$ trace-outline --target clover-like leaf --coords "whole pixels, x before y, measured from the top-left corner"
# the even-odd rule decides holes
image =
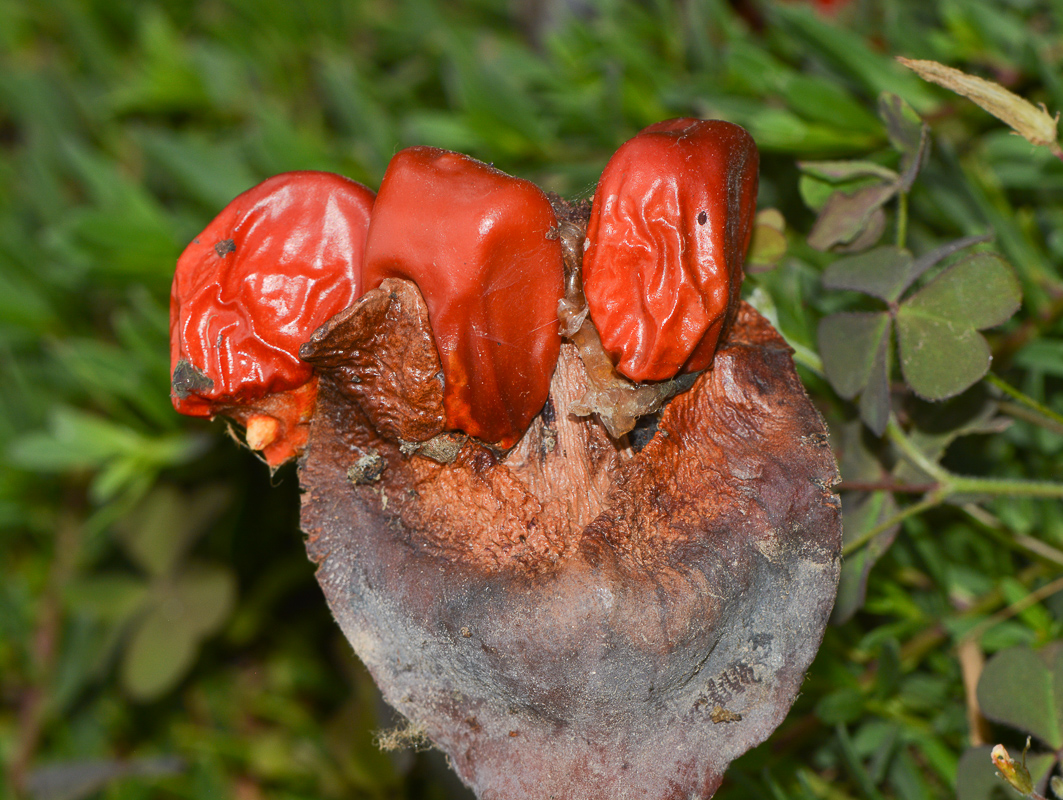
[[[172,571],[197,538],[202,535],[225,507],[228,501],[227,491],[220,487],[205,487],[192,496],[187,496],[174,487],[164,484],[157,487],[117,526],[120,538],[129,557],[147,573],[157,576]]]
[[[876,182],[850,192],[837,191],[831,195],[822,209],[808,237],[808,244],[813,248],[824,251],[838,244],[850,243],[863,232],[876,212],[898,192],[897,182]]]
[[[76,579],[66,584],[63,588],[64,600],[70,609],[110,622],[121,622],[133,616],[143,605],[148,593],[148,583],[142,578],[136,575],[113,572],[107,572]]]
[[[984,376],[988,370],[991,356],[988,345],[978,330],[1001,324],[1017,310],[1021,301],[1021,289],[1012,269],[1001,257],[988,253],[976,253],[950,267],[900,306],[896,316],[902,369],[907,383],[917,395],[929,400],[942,400],[960,393]]]
[[[212,564],[192,565],[175,580],[173,590],[174,594],[173,601],[188,619],[188,623],[197,636],[202,637],[212,634],[226,621],[233,607],[236,596],[236,583],[232,572],[223,566]]]
[[[235,578],[227,568],[216,565],[193,565],[171,579],[161,578],[154,588],[155,596],[143,618],[135,626],[123,656],[121,671],[122,684],[128,693],[138,700],[149,701],[160,696],[176,685],[192,665],[202,639],[217,630],[229,616],[236,596]]]
[[[879,114],[886,126],[888,136],[893,147],[901,153],[901,175],[899,183],[900,191],[909,192],[921,167],[925,163],[929,149],[929,130],[916,113],[900,96],[890,93],[883,93],[879,100]]]
[[[965,237],[951,241],[932,250],[919,257],[912,266],[910,278],[913,283],[931,268],[946,258],[962,250],[977,244],[987,243],[993,239],[992,234]]]
[[[842,398],[851,400],[862,392],[861,417],[880,436],[884,430],[889,411],[889,364],[890,322],[889,313],[884,312],[846,312],[830,315],[821,320],[818,329],[818,341],[827,379]]]
[[[1037,653],[1025,646],[1007,649],[997,654],[987,662],[980,678],[977,690],[978,701],[982,712],[989,719],[1010,725],[1039,739],[1053,749],[1058,751],[1063,745],[1063,708],[1058,701],[1063,694],[1063,673],[1063,664],[1058,657],[1063,648],[1049,648],[1047,652]]]
[[[879,340],[872,362],[867,383],[860,397],[859,409],[862,421],[878,436],[882,436],[886,429],[891,409],[889,380],[890,372],[891,335],[888,327]]]
[[[1021,302],[1021,288],[1013,269],[1000,255],[982,252],[973,254],[953,265],[905,303],[915,313],[925,314],[944,319],[965,319],[970,326],[980,330],[1003,323],[1017,310]]]
[[[918,396],[928,400],[943,400],[961,393],[987,374],[991,358],[990,349],[984,338],[973,329],[957,321],[915,316],[911,314],[898,314],[901,366],[907,383]]]
[[[914,261],[912,254],[907,250],[893,246],[884,246],[863,253],[838,259],[827,267],[822,276],[823,285],[828,288],[858,291],[891,302],[896,301],[911,283]]]
[[[199,640],[193,624],[189,624],[189,619],[176,611],[171,604],[163,603],[151,610],[134,630],[123,656],[121,667],[121,679],[123,687],[133,698],[143,701],[150,701],[162,695],[176,684],[193,664]]]

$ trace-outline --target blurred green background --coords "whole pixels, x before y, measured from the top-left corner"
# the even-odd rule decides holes
[[[466,798],[437,753],[381,753],[373,734],[396,724],[330,618],[302,547],[294,467],[275,474],[229,439],[224,426],[179,418],[168,396],[168,290],[179,251],[232,197],[273,173],[298,169],[334,170],[376,188],[392,153],[414,143],[460,150],[569,197],[588,198],[609,154],[646,124],[677,116],[720,117],[745,125],[763,148],[761,206],[781,209],[788,223],[789,253],[775,269],[749,277],[746,285],[798,349],[805,384],[831,424],[837,448],[860,427],[817,370],[816,324],[822,315],[852,305],[851,295],[823,290],[818,277],[831,258],[804,243],[815,216],[802,200],[798,160],[864,158],[895,162],[875,108],[881,91],[896,92],[930,122],[934,153],[910,199],[908,244],[917,252],[956,237],[992,231],[1025,286],[1025,307],[995,339],[996,369],[1030,398],[1062,412],[1063,164],[1016,137],[975,107],[924,83],[892,61],[894,55],[935,59],[989,76],[1054,110],[1063,108],[1063,1],[891,0],[810,3],[761,0],[480,0],[458,3],[399,0],[297,3],[286,0],[0,0],[0,690],[0,791],[25,798]],[[980,625],[969,660],[1017,645],[1040,646],[1063,635],[1062,595],[1046,591],[1063,566],[1063,515],[1058,502],[999,498],[975,507],[958,502],[909,519],[869,576],[866,602],[850,602],[850,619],[831,628],[797,705],[777,735],[734,765],[719,798],[934,798],[955,796],[958,761],[970,741],[961,637]],[[951,446],[944,463],[967,473],[1060,480],[1063,429],[996,404],[1009,421]],[[961,402],[1000,400],[982,383]],[[1020,742],[1019,733],[999,727],[988,741]]]

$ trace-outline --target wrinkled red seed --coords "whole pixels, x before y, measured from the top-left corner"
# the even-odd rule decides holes
[[[444,402],[448,426],[506,448],[515,443],[545,402],[560,346],[556,307],[564,289],[560,242],[552,232],[557,220],[544,193],[531,183],[511,176],[464,155],[428,147],[412,147],[398,153],[391,161],[380,188],[369,229],[363,278],[366,292],[390,277],[407,278],[417,285],[425,300],[445,379]]]
[[[311,367],[297,357],[299,346],[325,321],[349,305],[360,293],[359,276],[374,194],[364,186],[332,173],[305,171],[279,174],[235,198],[186,249],[179,259],[171,293],[171,349],[172,403],[179,413],[210,418],[220,412],[246,425],[248,446],[261,452],[272,467],[298,455],[306,441],[306,424],[315,404],[316,384]]]
[[[747,131],[729,122],[683,119],[669,120],[649,126],[615,152],[603,172],[594,197],[583,262],[584,287],[592,319],[619,372],[636,381],[663,380],[710,365],[719,337],[738,305],[744,256],[751,236],[758,181],[758,152]]]
[[[213,416],[221,405],[243,405],[269,394],[295,389],[309,380],[313,370],[297,356],[299,347],[316,327],[351,303],[360,293],[358,282],[373,192],[358,183],[331,173],[304,171],[276,175],[235,198],[186,249],[179,259],[171,293],[171,373],[175,377],[173,403],[178,412],[195,416]]]

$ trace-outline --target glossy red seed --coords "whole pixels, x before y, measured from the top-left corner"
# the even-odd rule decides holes
[[[301,390],[296,401],[271,401],[268,411],[251,408],[269,397],[298,390],[312,380],[312,368],[297,357],[299,347],[317,327],[351,303],[360,293],[359,276],[374,193],[358,183],[331,173],[305,171],[280,174],[236,197],[185,250],[178,261],[171,294],[171,365],[173,405],[182,414],[209,417],[222,412],[246,422],[250,416],[284,417],[275,436],[282,436],[313,408],[313,395]],[[267,434],[275,430],[269,420],[252,420],[253,440],[274,443]]]
[[[652,125],[624,144],[607,163],[594,197],[583,262],[584,287],[592,319],[606,349],[616,362],[618,371],[636,381],[669,379],[678,373],[703,369],[711,362],[719,337],[738,305],[744,256],[751,236],[757,189],[758,152],[750,135],[739,126],[721,121],[674,119]]]
[[[444,402],[448,426],[505,448],[515,443],[544,404],[560,346],[556,306],[563,292],[563,269],[554,213],[544,193],[531,183],[506,174],[468,156],[428,147],[412,147],[398,153],[392,160],[380,188],[370,225],[363,278],[367,292],[388,277],[407,278],[418,286],[425,300],[445,379]]]

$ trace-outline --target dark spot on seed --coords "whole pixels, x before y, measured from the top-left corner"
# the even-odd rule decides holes
[[[214,247],[216,254],[220,257],[224,257],[229,254],[235,252],[235,243],[233,239],[225,239],[216,243]]]
[[[548,396],[541,413],[543,424],[547,426],[552,426],[556,419],[556,413],[552,398]]]
[[[705,211],[701,211],[698,216],[697,219],[699,225],[705,225],[707,222],[707,214]]]
[[[191,394],[203,394],[211,391],[214,385],[213,380],[186,360],[182,359],[177,364],[173,372],[171,385],[174,396],[184,400]]]

